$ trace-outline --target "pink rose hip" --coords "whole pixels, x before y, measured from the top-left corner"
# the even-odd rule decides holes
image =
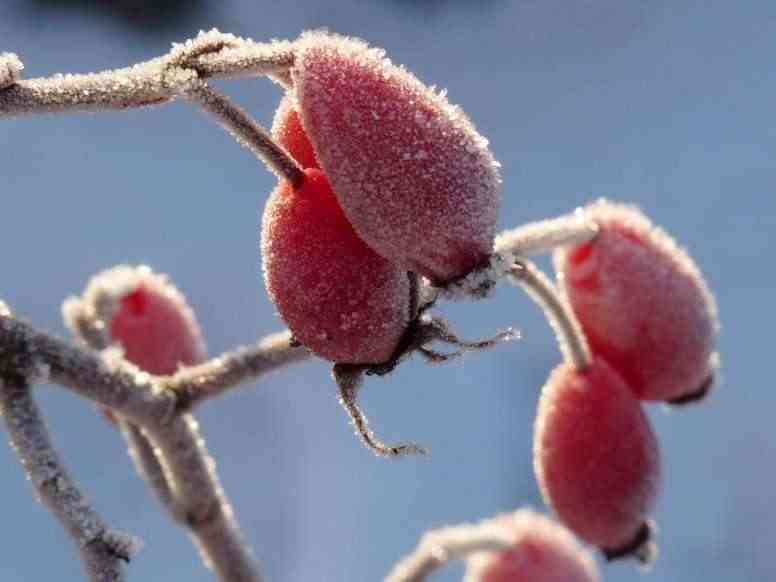
[[[262,231],[262,252],[265,281],[270,298],[298,341],[320,357],[342,364],[380,364],[390,359],[410,321],[411,288],[408,274],[377,254],[360,239],[343,213],[324,175],[318,169],[306,169],[304,182],[296,189],[283,180],[271,195],[264,212]]]
[[[449,103],[442,94],[435,93],[404,69],[391,63],[380,50],[368,47],[363,41],[312,31],[297,40],[298,50],[292,72],[301,122],[313,146],[318,159],[344,211],[361,238],[382,256],[409,271],[420,273],[439,285],[462,276],[486,260],[492,249],[499,202],[500,178],[497,165],[485,141],[462,111]]]
[[[553,371],[542,391],[534,434],[534,469],[544,498],[565,525],[581,539],[599,547],[610,559],[634,553],[646,561],[649,533],[647,517],[655,502],[660,472],[658,445],[639,401],[618,373],[601,358],[596,358],[587,369],[581,372],[569,364],[562,364]]]
[[[579,320],[594,354],[601,355],[617,369],[641,399],[682,402],[703,396],[711,385],[716,362],[714,353],[718,330],[716,307],[712,296],[695,263],[669,236],[655,226],[636,208],[599,201],[585,210],[599,228],[597,236],[589,242],[556,252],[555,261],[562,288]]]
[[[497,553],[478,553],[469,558],[464,582],[599,582],[600,578],[593,557],[574,537],[566,528],[543,515],[529,509],[522,509],[510,514],[504,515],[492,520],[493,526],[503,528],[514,540],[514,544],[508,551]]]

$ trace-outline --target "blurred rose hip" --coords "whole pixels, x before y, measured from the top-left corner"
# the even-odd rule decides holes
[[[404,69],[391,63],[380,49],[369,48],[363,41],[312,31],[301,36],[292,74],[301,121],[318,159],[344,211],[361,238],[382,256],[409,271],[420,273],[439,285],[464,275],[487,259],[492,247],[499,203],[500,178],[497,165],[484,139],[462,111],[449,103],[443,94],[432,91]]]
[[[557,250],[554,257],[562,288],[579,320],[594,353],[602,356],[616,368],[639,397],[646,400],[687,400],[701,396],[709,388],[714,372],[718,322],[714,300],[698,268],[689,256],[665,233],[654,226],[637,208],[600,201],[585,209],[601,230],[593,240],[569,249]]]
[[[528,509],[522,509],[513,513],[500,516],[493,520],[493,527],[503,528],[514,540],[514,545],[507,551],[499,553],[479,553],[472,556],[467,562],[465,582],[600,582],[596,565],[591,555],[566,528],[543,515]]]
[[[656,498],[660,473],[658,445],[641,405],[623,379],[602,358],[596,358],[589,368],[581,371],[566,363],[559,366],[552,372],[542,392],[535,428],[534,443],[534,469],[544,498],[565,525],[580,538],[599,547],[610,557],[633,553],[638,555],[646,542],[647,518]]]

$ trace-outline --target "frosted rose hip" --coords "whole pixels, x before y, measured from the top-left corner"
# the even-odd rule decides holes
[[[312,146],[302,126],[301,121],[295,107],[295,100],[291,94],[286,93],[282,99],[275,114],[271,131],[274,139],[304,168],[320,168]]]
[[[579,537],[613,555],[633,544],[645,531],[647,515],[653,507],[657,492],[660,472],[658,445],[639,401],[616,371],[600,358],[596,358],[588,369],[582,372],[567,364],[560,365],[551,374],[542,391],[534,434],[534,469],[544,498],[565,525]]]
[[[408,270],[422,274],[439,284],[466,274],[491,253],[499,203],[500,179],[497,166],[483,138],[460,109],[451,105],[442,94],[434,93],[404,69],[391,63],[380,50],[369,48],[363,41],[312,31],[301,36],[292,73],[301,120],[322,167],[346,214],[360,236],[381,255]]]
[[[694,262],[668,235],[656,227],[636,208],[599,201],[585,209],[601,230],[593,240],[573,248],[555,252],[555,263],[561,279],[561,286],[580,322],[594,353],[602,355],[622,374],[640,398],[647,400],[676,400],[701,392],[707,388],[713,371],[718,325],[714,300]]]
[[[468,560],[465,582],[599,582],[600,578],[593,557],[581,545],[567,529],[543,515],[529,509],[523,509],[510,514],[500,516],[492,520],[493,526],[503,528],[514,538],[514,544],[510,550],[500,553],[477,553]]]
[[[287,181],[282,181],[270,197],[264,212],[262,231],[262,251],[265,282],[271,299],[297,340],[319,356],[339,363],[358,364],[376,364],[386,362],[393,354],[410,320],[410,282],[408,274],[377,254],[359,238],[343,213],[324,175],[317,169],[306,169],[304,183],[295,191]]]

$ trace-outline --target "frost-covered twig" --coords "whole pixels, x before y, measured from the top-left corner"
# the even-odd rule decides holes
[[[261,578],[257,565],[249,549],[243,542],[232,510],[219,483],[215,470],[215,462],[208,454],[194,418],[188,414],[175,417],[169,424],[146,427],[152,442],[159,447],[160,457],[171,490],[174,507],[173,515],[178,522],[187,527],[198,544],[206,565],[212,568],[221,582],[260,582]]]
[[[578,209],[572,213],[553,218],[530,223],[499,233],[495,239],[494,252],[501,254],[508,254],[526,257],[550,251],[560,246],[573,245],[579,244],[591,239],[597,234],[598,228],[595,222],[591,220],[583,209]]]
[[[9,62],[11,74],[0,73],[0,117],[56,112],[120,110],[164,103],[185,92],[195,79],[249,77],[283,73],[291,67],[294,58],[293,43],[286,41],[260,43],[213,30],[176,46],[167,55],[126,68],[90,74],[63,75],[27,80],[17,80],[22,63],[7,56],[0,57],[0,72]]]
[[[288,153],[275,143],[270,134],[241,108],[234,103],[226,96],[203,82],[193,84],[186,93],[187,97],[198,105],[206,112],[216,119],[218,123],[245,147],[249,149],[267,165],[279,178],[288,180],[293,186],[299,186],[305,178],[301,167]]]
[[[34,355],[0,353],[0,407],[13,445],[41,501],[45,503],[76,543],[89,578],[93,582],[121,582],[125,580],[122,561],[128,561],[137,543],[132,537],[110,530],[85,498],[74,481],[69,476],[51,442],[45,425],[31,396],[27,376],[28,370],[14,370],[22,360],[28,360],[24,365],[35,367]]]
[[[202,364],[182,369],[173,376],[161,379],[162,385],[177,395],[180,410],[193,407],[206,400],[221,396],[226,392],[246,382],[260,377],[272,371],[293,363],[305,361],[311,358],[311,353],[305,348],[296,343],[288,330],[268,335],[252,346],[238,348]]]
[[[513,541],[508,532],[502,528],[494,527],[489,520],[478,524],[466,524],[444,528],[426,533],[413,553],[400,560],[385,579],[385,582],[423,582],[432,574],[453,560],[464,559],[473,554],[480,552],[495,552],[509,549]]]
[[[585,337],[574,313],[565,302],[547,276],[531,262],[525,259],[519,259],[509,271],[511,279],[523,287],[530,297],[541,307],[554,331],[561,351],[565,360],[572,364],[579,370],[584,370],[590,365],[591,359],[589,348]]]

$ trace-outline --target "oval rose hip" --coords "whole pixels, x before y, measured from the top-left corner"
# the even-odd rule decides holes
[[[391,63],[380,50],[369,48],[363,41],[312,31],[297,40],[297,52],[292,73],[301,122],[313,146],[318,159],[344,211],[361,238],[381,255],[407,270],[423,274],[438,285],[464,275],[483,262],[491,252],[499,202],[500,179],[497,164],[487,147],[487,143],[460,109],[451,105],[442,94],[435,93],[402,68]]]
[[[508,551],[497,553],[477,553],[467,560],[466,582],[599,582],[600,578],[593,557],[581,545],[566,528],[543,515],[529,509],[522,509],[510,514],[500,516],[492,520],[493,526],[503,528],[514,540],[514,544]]]
[[[599,201],[585,210],[600,228],[597,236],[589,242],[555,252],[555,262],[562,288],[579,320],[594,354],[601,355],[619,371],[640,398],[647,400],[687,400],[701,396],[710,387],[715,365],[714,353],[718,328],[715,302],[697,267],[688,255],[666,234],[655,226],[636,208]]]
[[[569,364],[562,364],[553,371],[542,391],[534,434],[534,469],[544,498],[565,525],[580,538],[599,547],[611,558],[636,553],[643,561],[648,559],[649,528],[647,518],[656,498],[660,471],[657,442],[639,402],[625,382],[603,359],[597,357],[587,369],[581,372]]]
[[[324,175],[318,169],[306,169],[303,183],[295,190],[288,181],[281,181],[269,199],[264,212],[262,231],[262,251],[265,280],[270,298],[298,341],[321,357],[341,364],[380,364],[390,359],[409,323],[412,305],[409,275],[374,252],[357,235],[343,213]]]

